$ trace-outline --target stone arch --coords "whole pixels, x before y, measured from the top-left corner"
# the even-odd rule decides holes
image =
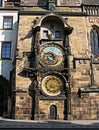
[[[67,24],[67,19],[65,19],[59,15],[53,14],[55,13],[51,13],[46,15],[45,15],[38,20],[37,21],[35,25],[33,27],[34,32],[36,30],[40,30],[40,28],[43,22],[47,19],[57,19],[58,21],[59,22],[63,25],[64,29],[65,32],[66,30],[67,34],[71,34],[73,29],[73,27],[71,27],[71,26]]]
[[[8,100],[9,87],[9,83],[8,80],[7,80],[2,76],[0,76],[0,116],[7,116],[7,112]]]
[[[99,26],[95,25],[92,25],[92,29],[96,29],[98,32],[99,34]]]

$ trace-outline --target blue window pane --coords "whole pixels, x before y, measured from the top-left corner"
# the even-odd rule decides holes
[[[2,0],[0,0],[0,8],[2,5]]]
[[[97,30],[96,29],[92,29],[90,35],[91,44],[91,48],[92,54],[96,55],[99,54],[99,35]]]
[[[2,42],[2,58],[5,59],[9,59],[11,55],[11,43],[9,42]]]
[[[4,17],[4,29],[12,29],[13,18],[11,17]]]
[[[60,38],[61,36],[61,35],[60,31],[55,31],[55,38]]]
[[[46,30],[43,31],[43,36],[46,36],[44,37],[48,36],[48,31]]]

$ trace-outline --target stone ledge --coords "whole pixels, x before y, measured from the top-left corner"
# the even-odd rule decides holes
[[[80,88],[79,91],[81,93],[95,93],[93,92],[98,93],[99,91],[99,87],[95,86],[91,86],[87,88]]]

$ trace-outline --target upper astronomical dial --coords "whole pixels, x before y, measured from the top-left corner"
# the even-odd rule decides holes
[[[43,65],[46,66],[54,67],[60,65],[62,63],[64,56],[63,50],[59,45],[55,44],[49,44],[41,46],[40,56],[40,60]]]

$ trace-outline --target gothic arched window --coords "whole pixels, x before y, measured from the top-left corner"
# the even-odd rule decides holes
[[[97,28],[92,28],[91,32],[90,33],[90,38],[91,42],[90,40],[91,44],[91,51],[93,55],[99,55],[99,29]]]

